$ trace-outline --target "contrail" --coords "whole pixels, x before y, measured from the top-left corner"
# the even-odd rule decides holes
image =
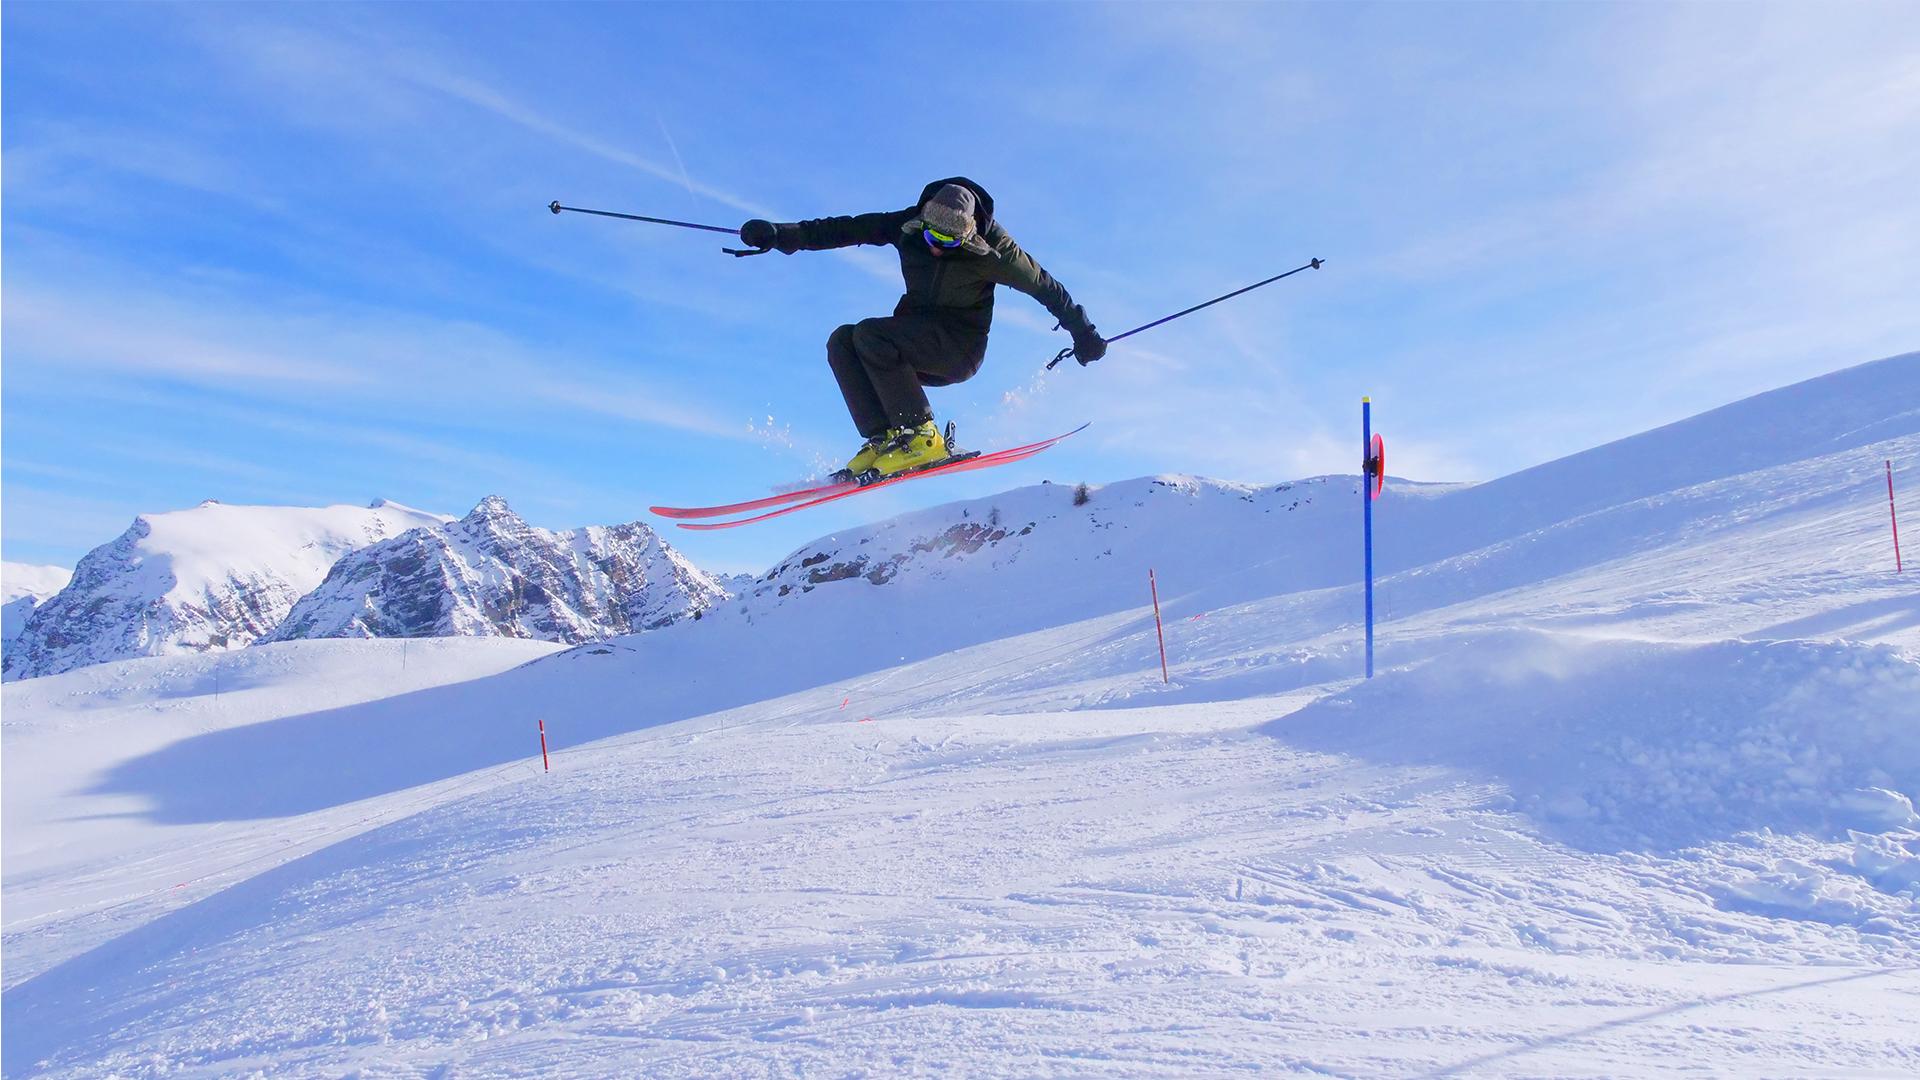
[[[683,160],[661,114],[656,113],[656,120],[658,125],[679,169],[684,185],[690,194],[697,194]]]

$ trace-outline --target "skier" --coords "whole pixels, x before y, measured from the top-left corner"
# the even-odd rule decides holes
[[[1008,285],[1037,299],[1072,337],[1074,355],[1083,366],[1103,357],[1107,347],[1081,305],[1022,249],[993,218],[993,199],[981,186],[962,176],[927,184],[914,208],[779,224],[754,218],[738,230],[742,241],[752,247],[789,253],[864,245],[890,245],[897,248],[906,289],[891,315],[839,326],[827,339],[828,359],[857,430],[866,441],[835,479],[854,479],[871,470],[883,477],[936,464],[950,456],[946,440],[936,426],[924,388],[964,382],[978,372],[987,347],[996,285]]]

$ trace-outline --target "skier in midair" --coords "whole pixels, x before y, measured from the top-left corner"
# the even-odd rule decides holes
[[[1072,335],[1074,357],[1083,365],[1102,358],[1107,347],[1083,308],[994,221],[992,196],[969,178],[955,177],[927,184],[915,206],[902,210],[777,223],[754,218],[740,228],[741,241],[752,247],[789,253],[864,245],[891,245],[897,249],[906,289],[892,314],[838,327],[827,339],[828,359],[857,430],[866,441],[836,478],[852,480],[871,470],[883,477],[938,463],[950,455],[945,439],[934,420],[924,387],[961,383],[976,374],[985,356],[996,285],[1007,285],[1034,297]]]

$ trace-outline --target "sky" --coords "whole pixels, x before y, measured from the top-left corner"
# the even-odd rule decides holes
[[[892,253],[876,248],[731,259],[722,236],[546,211],[549,201],[723,225],[906,208],[928,180],[963,173],[993,192],[1000,220],[1110,335],[1321,256],[1327,265],[1120,343],[1097,365],[1041,368],[1066,342],[1037,303],[1003,292],[986,364],[976,379],[931,395],[963,445],[992,449],[1093,425],[1070,442],[1017,466],[903,485],[757,527],[667,537],[709,570],[762,571],[808,540],[895,512],[1042,481],[1097,483],[1168,471],[1267,483],[1357,468],[1359,399],[1370,394],[1394,475],[1426,480],[1488,479],[1834,369],[1920,348],[1920,24],[1910,4],[688,5],[102,5],[10,2],[0,15],[0,529],[6,560],[69,565],[144,513],[221,502],[318,505],[385,498],[455,516],[497,493],[532,523],[556,529],[646,519],[649,504],[701,505],[753,497],[838,465],[858,444],[824,359],[835,326],[890,311],[900,287]]]

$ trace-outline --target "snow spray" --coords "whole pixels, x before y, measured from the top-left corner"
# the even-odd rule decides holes
[[[538,720],[539,736],[543,762],[543,772],[550,772],[550,763],[548,755],[547,741],[544,726],[544,718]]]
[[[1903,572],[1903,567],[1900,550],[1891,463],[1890,459],[1886,459],[1886,475],[1890,516],[1897,573]]]
[[[1163,685],[1170,681],[1168,677],[1165,645],[1160,610],[1157,598],[1157,585],[1153,569],[1149,569],[1150,591],[1153,602],[1156,625],[1156,633],[1159,644],[1160,659],[1163,675]]]

